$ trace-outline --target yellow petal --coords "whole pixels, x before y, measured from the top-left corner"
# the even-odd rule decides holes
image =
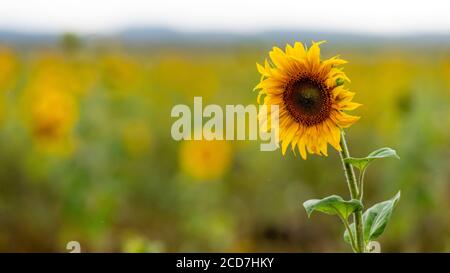
[[[340,112],[340,117],[339,115],[337,123],[340,127],[345,128],[346,128],[350,126],[360,119],[360,117],[356,116],[349,115],[343,112]]]
[[[286,69],[288,66],[287,59],[284,52],[279,48],[278,47],[274,47],[272,51],[269,54],[270,58],[277,68]]]
[[[323,140],[322,140],[319,145],[319,146],[320,154],[321,152],[324,156],[328,156],[327,147],[327,142]]]
[[[297,122],[296,124],[295,121],[291,126],[291,127],[287,129],[287,133],[288,132],[283,140],[282,149],[284,154],[288,146],[291,142],[295,135],[296,135],[298,127],[299,126]]]
[[[318,65],[320,61],[320,44],[324,43],[326,41],[317,42],[317,43],[313,41],[312,44],[311,48],[308,50],[307,55],[307,56],[309,63],[313,65],[314,67],[318,66]]]
[[[297,41],[294,45],[294,57],[301,58],[305,58],[306,56],[306,52],[304,47],[302,43],[298,42]]]
[[[353,110],[361,106],[362,104],[354,102],[342,102],[338,104],[340,110]]]
[[[307,159],[307,155],[305,147],[305,143],[303,138],[302,137],[298,143],[298,149],[302,158],[302,159],[306,160]]]
[[[266,71],[266,70],[263,66],[258,63],[256,63],[257,68],[258,72],[264,76],[267,76],[268,74]]]
[[[336,126],[330,121],[329,120],[325,122],[325,123],[329,130],[330,131],[329,142],[333,147],[334,148],[339,151],[341,150],[340,143],[340,128]]]
[[[285,50],[288,55],[294,55],[294,49],[289,43],[288,45],[287,43],[286,48]]]

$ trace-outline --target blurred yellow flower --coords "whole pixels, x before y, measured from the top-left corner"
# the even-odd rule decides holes
[[[31,106],[31,112],[33,133],[40,138],[47,139],[54,139],[68,134],[72,128],[77,117],[77,111],[74,99],[66,93],[56,91],[42,90],[42,92],[36,96],[34,101]]]
[[[95,74],[95,70],[89,63],[85,63],[81,61],[70,60],[61,55],[54,53],[47,53],[38,57],[38,59],[32,65],[32,69],[30,77],[30,84],[41,89],[50,89],[68,92],[74,95],[85,95],[95,82],[96,75]]]
[[[12,88],[17,78],[18,68],[19,64],[17,58],[13,52],[9,49],[0,45],[0,91],[3,92],[8,90],[8,89]]]
[[[38,143],[48,150],[57,153],[65,153],[70,152],[73,148],[72,130],[78,118],[78,111],[76,103],[73,97],[64,92],[48,90],[41,90],[41,92],[33,95],[34,99],[30,106],[30,113],[31,131]]]
[[[282,144],[282,151],[284,155],[290,143],[293,151],[298,148],[302,158],[306,159],[308,153],[322,155],[327,155],[327,146],[329,142],[337,150],[341,150],[340,143],[340,130],[350,126],[360,118],[349,115],[342,110],[353,110],[361,105],[352,101],[354,94],[343,87],[343,83],[349,80],[341,68],[336,67],[347,62],[336,57],[321,61],[319,43],[313,43],[309,50],[305,49],[302,43],[297,42],[294,46],[287,45],[285,52],[275,46],[269,54],[271,62],[266,60],[264,66],[257,64],[258,71],[262,74],[261,80],[255,89],[260,90],[258,100],[264,94],[264,105],[279,105],[279,112],[280,140]],[[266,129],[267,115],[260,115],[261,127]]]
[[[37,149],[55,154],[66,155],[71,153],[75,146],[75,139],[73,134],[73,130],[78,119],[78,99],[80,95],[84,95],[89,88],[93,83],[94,77],[94,73],[89,72],[86,65],[77,61],[69,59],[58,53],[50,52],[39,55],[35,61],[31,64],[31,71],[22,95],[22,111],[30,132],[36,144]]]
[[[22,99],[22,112],[34,141],[36,142],[38,149],[42,149],[51,153],[65,155],[71,153],[73,150],[75,142],[73,136],[73,129],[78,119],[78,103],[73,94],[62,89],[57,88],[53,85],[39,84],[44,82],[37,79],[25,87]]]
[[[214,140],[210,141],[204,140],[189,140],[182,143],[180,150],[179,157],[181,169],[187,174],[199,180],[205,181],[220,178],[229,168],[231,162],[232,152],[230,144],[225,141]]]

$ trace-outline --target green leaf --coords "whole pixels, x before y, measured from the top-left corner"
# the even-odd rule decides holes
[[[401,195],[400,190],[392,199],[376,204],[370,208],[365,211],[363,215],[363,221],[364,239],[366,243],[372,241],[380,236],[384,231],[390,219],[392,212],[399,200]],[[344,240],[350,244],[350,238],[347,230],[344,234]],[[349,226],[353,233],[355,232],[355,227],[353,223]]]
[[[344,233],[344,241],[350,244],[351,244],[351,241],[348,230],[346,229]],[[355,225],[353,222],[350,226],[350,229],[353,235],[355,235],[356,234]]]
[[[384,231],[390,219],[393,210],[399,200],[401,195],[400,190],[392,199],[376,204],[370,208],[365,212],[363,216],[364,230],[365,237],[367,237],[367,241],[371,241],[379,237]]]
[[[352,165],[360,170],[364,170],[368,165],[370,163],[376,159],[383,158],[394,157],[399,159],[399,157],[396,152],[396,151],[390,148],[386,147],[385,148],[381,148],[370,153],[367,157],[361,158],[356,158],[350,157],[343,160],[347,163],[353,164]]]
[[[307,201],[303,203],[303,205],[309,218],[313,211],[319,211],[331,215],[337,215],[345,220],[347,219],[349,215],[356,211],[362,210],[363,206],[360,200],[354,199],[346,201],[341,197],[336,195],[332,195],[323,199],[312,199]]]

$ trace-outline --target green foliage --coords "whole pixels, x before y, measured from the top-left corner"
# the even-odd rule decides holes
[[[351,245],[355,252],[363,252],[362,250],[369,242],[374,240],[380,236],[384,231],[391,216],[394,208],[400,197],[400,191],[390,200],[379,203],[368,209],[362,216],[362,229],[359,229],[360,233],[357,235],[355,223],[349,224],[348,217],[353,213],[363,209],[362,198],[364,173],[369,164],[376,159],[392,157],[399,158],[395,150],[388,148],[382,148],[370,153],[367,157],[361,158],[352,158],[354,157],[345,158],[344,161],[359,169],[360,175],[358,184],[359,192],[358,199],[353,199],[349,201],[343,200],[340,196],[333,195],[320,200],[317,199],[309,200],[303,204],[309,217],[313,211],[317,210],[330,215],[338,215],[341,219],[346,229],[344,236],[344,240]],[[361,242],[363,239],[364,243]]]
[[[331,215],[337,215],[343,219],[347,219],[352,213],[363,209],[362,203],[358,200],[354,199],[346,201],[341,197],[336,195],[334,195],[321,199],[312,199],[307,201],[303,203],[303,205],[309,218],[313,211],[319,211]]]
[[[359,169],[360,171],[364,171],[371,162],[377,159],[390,157],[399,158],[395,150],[391,149],[392,148],[384,147],[386,148],[381,148],[370,153],[367,157],[361,158],[355,158],[351,157],[344,159],[345,162],[351,164],[355,167]]]
[[[400,198],[400,190],[394,197],[389,200],[375,204],[375,205],[365,211],[363,215],[363,220],[364,240],[366,244],[371,241],[377,239],[384,231],[390,219],[393,210]],[[350,237],[347,230],[344,234],[344,240],[349,243],[351,242]],[[355,228],[355,224],[351,224],[350,229],[354,232]]]
[[[259,152],[260,141],[230,142],[233,148],[230,167],[221,179],[204,183],[190,177],[181,170],[180,148],[182,143],[173,141],[168,135],[172,121],[169,112],[174,105],[182,103],[192,107],[192,97],[202,94],[205,104],[255,104],[255,93],[248,92],[260,78],[254,67],[256,61],[261,62],[267,53],[264,44],[223,45],[193,45],[130,46],[109,40],[99,43],[80,37],[81,46],[74,54],[59,40],[44,50],[34,46],[17,46],[4,44],[0,45],[0,91],[4,91],[0,103],[1,168],[0,217],[0,252],[64,252],[67,241],[80,240],[82,249],[105,252],[124,250],[130,231],[146,242],[161,242],[163,251],[287,251],[346,250],[334,238],[342,237],[342,230],[332,228],[326,236],[312,231],[320,229],[322,221],[311,221],[305,233],[296,233],[303,223],[285,219],[297,219],[299,210],[291,205],[310,198],[310,192],[338,193],[345,198],[342,185],[344,178],[335,151],[330,150],[328,159],[312,155],[305,163],[292,155],[283,158],[281,153]],[[401,165],[396,161],[366,182],[376,182],[376,187],[394,193],[398,187],[402,189],[402,217],[388,227],[389,231],[400,236],[391,236],[382,251],[441,252],[450,250],[450,236],[446,236],[450,219],[437,211],[425,215],[431,208],[444,212],[450,210],[449,191],[442,191],[449,179],[450,131],[446,126],[450,112],[450,57],[447,46],[436,45],[436,50],[418,52],[417,47],[391,47],[380,43],[379,47],[367,48],[342,44],[342,56],[351,62],[345,68],[352,80],[350,91],[356,92],[355,100],[365,105],[354,114],[363,116],[349,131],[351,153],[358,157],[366,148],[393,145],[402,156]],[[64,154],[55,153],[59,141],[38,141],[24,118],[35,104],[23,97],[35,84],[38,89],[62,83],[62,87],[88,89],[76,94],[79,114],[69,147],[75,148]],[[33,78],[48,70],[53,84],[39,83]],[[57,87],[56,93],[68,94],[69,90]],[[297,245],[283,236],[306,242]],[[11,63],[11,56],[16,56],[17,64]],[[430,230],[422,233],[424,223]],[[139,243],[130,243],[132,249]],[[65,137],[60,145],[66,145]]]

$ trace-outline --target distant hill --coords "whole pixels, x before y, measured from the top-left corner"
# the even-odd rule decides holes
[[[53,42],[57,40],[59,35],[46,33],[42,32],[26,32],[6,30],[1,30],[0,28],[0,42],[19,43],[44,43]]]
[[[388,43],[431,46],[432,45],[450,45],[450,34],[443,35],[435,34],[396,35],[369,35],[339,32],[302,30],[273,30],[256,33],[245,34],[241,33],[205,31],[201,32],[183,32],[163,27],[131,27],[110,35],[89,35],[82,38],[92,40],[118,39],[126,43],[164,43],[183,44],[187,43],[192,44],[200,43],[217,44],[255,43],[284,43],[299,40],[305,41],[314,40],[326,40],[333,43],[340,44],[353,44],[357,45],[366,44]],[[34,43],[52,43],[58,40],[60,36],[59,34],[32,32],[24,32],[5,30],[0,30],[0,42],[33,44]]]

